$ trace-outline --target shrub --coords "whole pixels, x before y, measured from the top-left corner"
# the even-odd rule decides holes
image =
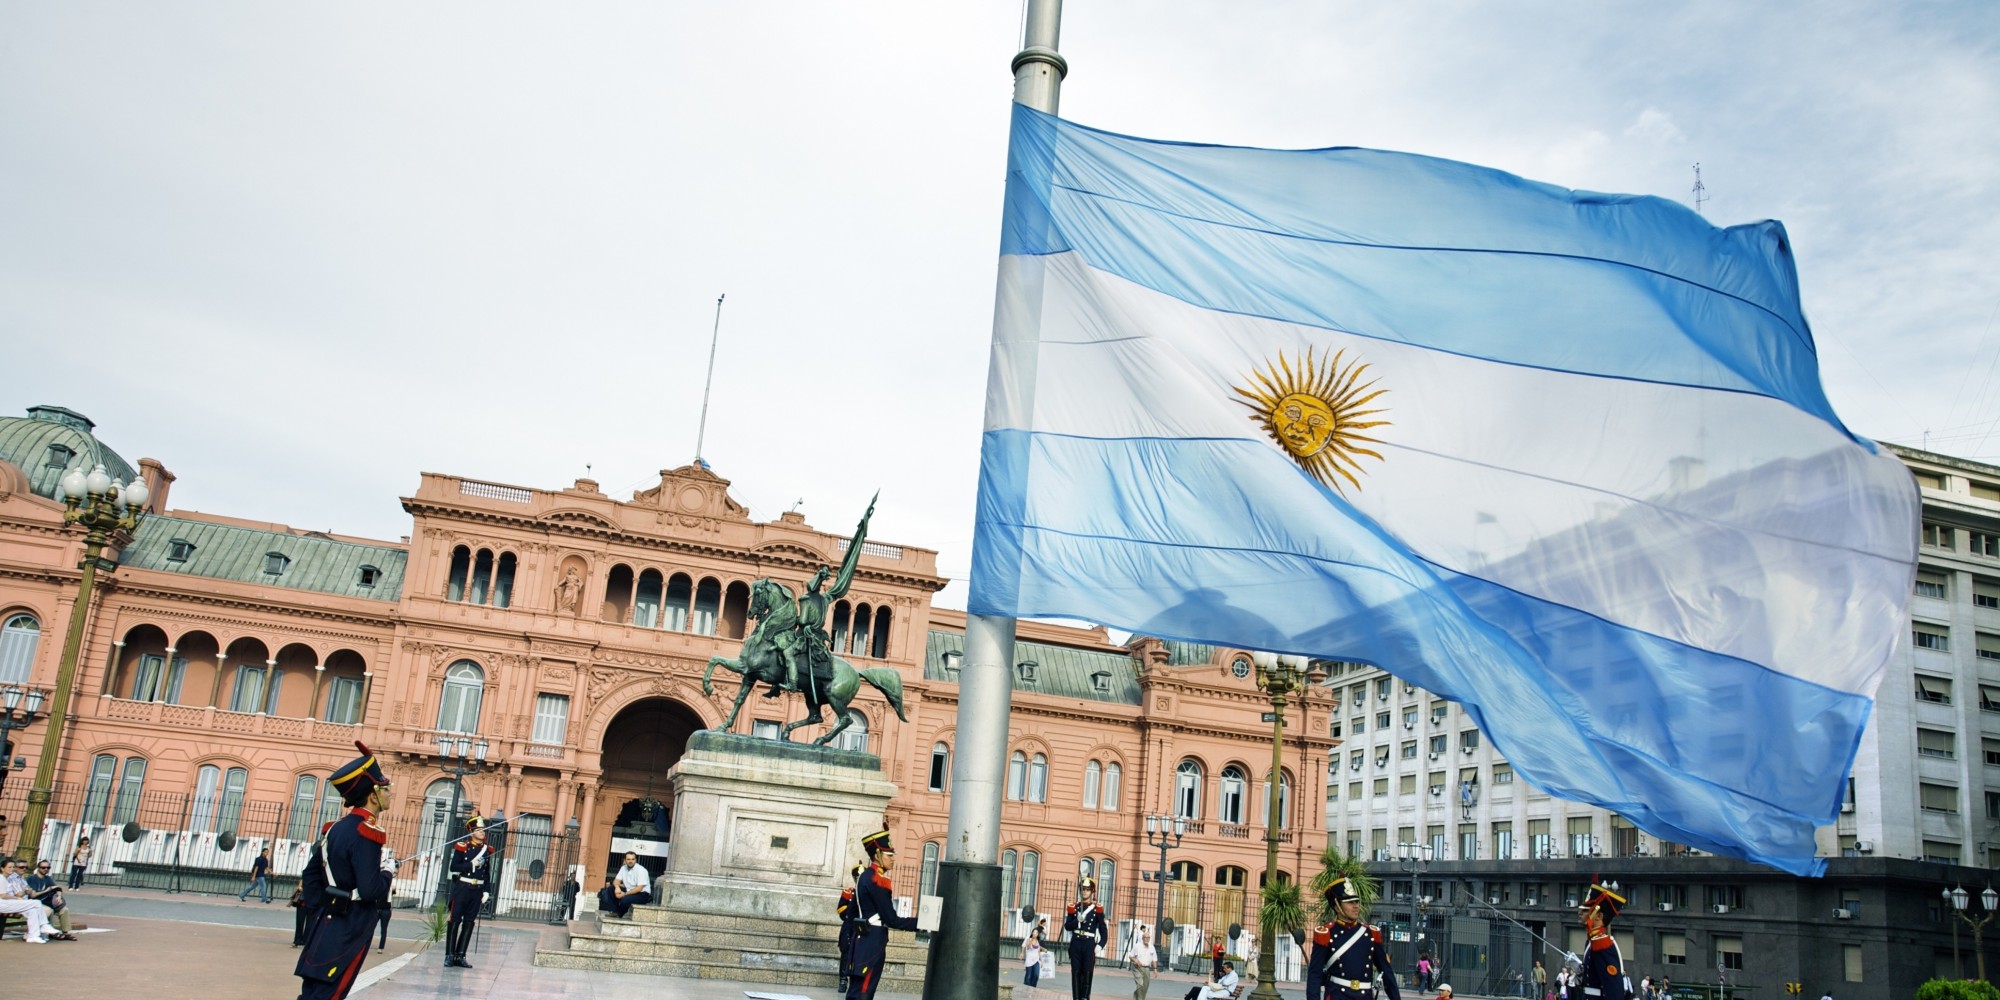
[[[1955,980],[1933,979],[1922,984],[1915,993],[1915,1000],[2000,1000],[2000,989],[1989,982],[1976,980]]]

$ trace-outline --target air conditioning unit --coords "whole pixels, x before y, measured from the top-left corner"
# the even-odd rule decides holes
[[[1855,915],[1852,910],[1845,908],[1835,908],[1832,913],[1834,919],[1845,920],[1853,920]]]
[[[1674,904],[1669,901],[1662,901],[1658,903],[1658,909],[1664,912],[1671,912],[1674,908]]]
[[[1351,762],[1350,766],[1350,770],[1357,771],[1361,769],[1363,765],[1362,761],[1356,760]]]
[[[1473,754],[1475,749],[1476,748],[1468,746],[1462,748],[1462,753],[1469,756]]]
[[[1844,814],[1851,814],[1855,812],[1855,804],[1851,802],[1843,802],[1840,807],[1840,812]]]
[[[1439,755],[1438,752],[1430,752],[1428,755],[1428,759],[1432,761],[1436,761]]]
[[[1730,912],[1731,908],[1728,904],[1723,904],[1719,903],[1713,905],[1713,912],[1720,914],[1724,914]]]
[[[1402,728],[1407,731],[1412,730],[1414,725],[1413,723],[1409,722],[1404,722]]]
[[[1565,900],[1565,906],[1568,908],[1576,908],[1578,905],[1577,898],[1571,897]]]
[[[1441,797],[1442,793],[1442,786],[1429,786],[1429,794],[1433,797]]]
[[[1863,841],[1857,840],[1855,847],[1856,851],[1860,853],[1870,853],[1873,849],[1873,844],[1869,841]]]
[[[1497,906],[1501,901],[1500,897],[1496,895],[1488,896],[1488,901],[1489,905]]]
[[[1524,905],[1530,907],[1539,905],[1539,901],[1537,897],[1528,896],[1524,898]]]

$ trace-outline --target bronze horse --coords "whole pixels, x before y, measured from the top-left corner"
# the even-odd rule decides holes
[[[794,729],[823,722],[822,707],[831,707],[835,717],[833,728],[813,743],[825,746],[852,723],[848,708],[864,680],[883,694],[899,718],[906,722],[900,674],[888,666],[859,670],[837,655],[827,652],[832,668],[832,679],[820,685],[808,678],[800,677],[798,683],[787,683],[785,656],[775,638],[798,625],[796,597],[790,589],[768,578],[753,582],[748,613],[756,622],[737,657],[711,656],[702,683],[703,693],[713,695],[712,677],[716,667],[725,667],[741,675],[741,684],[728,718],[717,729],[730,730],[757,682],[788,692],[804,689],[809,717],[784,725],[779,739],[788,740]]]

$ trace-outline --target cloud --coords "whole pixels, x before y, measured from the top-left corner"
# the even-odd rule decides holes
[[[1662,146],[1676,145],[1684,141],[1686,136],[1674,122],[1671,114],[1654,107],[1647,107],[1624,132],[1625,136],[1636,141]]]

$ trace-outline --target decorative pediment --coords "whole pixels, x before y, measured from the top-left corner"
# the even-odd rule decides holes
[[[652,489],[635,492],[631,501],[632,505],[664,510],[688,517],[743,521],[749,520],[748,508],[732,499],[728,493],[729,481],[717,476],[703,464],[692,464],[669,470],[660,470],[661,483]]]
[[[544,521],[585,525],[607,529],[615,529],[615,525],[609,520],[593,512],[577,509],[560,509],[544,513],[539,519]]]
[[[790,541],[777,541],[754,548],[753,552],[759,555],[795,557],[814,562],[829,562],[828,556],[798,543]]]

